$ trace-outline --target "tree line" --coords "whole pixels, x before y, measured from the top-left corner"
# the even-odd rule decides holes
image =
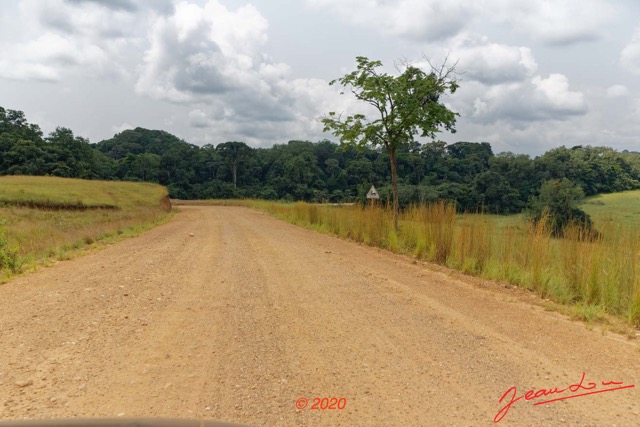
[[[94,144],[61,126],[45,137],[38,125],[27,122],[23,112],[0,107],[0,174],[47,175],[73,178],[154,182],[167,186],[173,199],[245,198],[336,203],[362,201],[371,185],[376,185],[384,202],[392,197],[388,155],[384,150],[340,145],[327,140],[316,142],[294,140],[268,148],[253,148],[242,142],[233,141],[199,147],[164,131],[139,128],[124,131],[107,140]],[[540,193],[543,183],[555,180],[570,183],[587,196],[640,188],[640,152],[620,152],[604,147],[580,146],[555,148],[537,157],[507,152],[495,154],[488,142],[458,142],[450,144],[436,141],[425,144],[414,143],[399,147],[396,154],[399,202],[401,206],[443,200],[454,201],[461,210],[508,214],[524,211]]]

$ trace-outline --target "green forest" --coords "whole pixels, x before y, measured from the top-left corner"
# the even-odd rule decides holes
[[[384,202],[390,197],[391,183],[388,154],[381,150],[346,147],[327,140],[316,142],[294,140],[268,148],[253,148],[242,142],[232,141],[196,146],[164,131],[139,128],[118,133],[113,138],[95,143],[74,134],[71,129],[59,127],[46,137],[37,124],[29,123],[23,112],[0,107],[0,175],[35,175],[90,179],[154,182],[167,186],[173,199],[203,199],[254,198],[258,199],[337,203],[362,201],[371,185],[376,185]],[[397,160],[400,203],[404,206],[441,200],[455,202],[459,210],[506,214],[521,212],[530,206],[546,181],[565,180],[580,187],[585,196],[640,188],[640,153],[616,151],[607,147],[580,146],[555,148],[538,157],[507,152],[495,154],[488,142],[458,142],[450,144],[437,141],[424,144],[417,143],[398,149]]]

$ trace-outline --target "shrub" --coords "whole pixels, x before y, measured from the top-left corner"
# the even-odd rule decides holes
[[[590,240],[599,237],[599,233],[593,229],[593,224],[590,216],[583,211],[578,206],[584,198],[584,192],[580,186],[565,178],[561,180],[553,180],[545,181],[541,186],[539,196],[533,199],[531,205],[529,214],[531,219],[534,224],[540,223],[543,219],[547,230],[555,237],[563,237],[568,226],[576,227],[582,230],[581,237]]]

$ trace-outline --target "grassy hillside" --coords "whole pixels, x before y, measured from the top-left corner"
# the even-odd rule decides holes
[[[0,204],[24,204],[35,203],[45,208],[49,205],[52,209],[78,206],[92,208],[110,207],[124,209],[146,206],[152,207],[157,206],[160,200],[167,195],[166,188],[155,184],[106,181],[92,181],[52,177],[24,176],[2,176],[0,180]]]
[[[39,261],[51,259],[67,259],[79,250],[96,242],[122,235],[135,234],[156,224],[167,217],[168,207],[167,190],[162,186],[146,183],[95,181],[49,177],[3,176],[0,180],[0,222],[4,222],[4,238],[0,234],[0,252],[16,252],[21,262],[11,267],[5,259],[4,267],[0,258],[0,270],[6,275],[12,270],[18,270],[33,266]]]

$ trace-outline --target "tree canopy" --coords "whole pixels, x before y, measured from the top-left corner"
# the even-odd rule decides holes
[[[363,202],[367,191],[374,183],[384,203],[392,197],[389,155],[384,149],[362,148],[323,140],[318,142],[294,140],[266,148],[252,148],[239,141],[245,151],[236,164],[236,187],[234,183],[233,161],[225,152],[225,142],[198,147],[164,131],[139,128],[124,131],[94,145],[66,128],[58,128],[45,137],[37,125],[29,123],[22,112],[0,108],[0,174],[48,175],[109,180],[149,181],[167,185],[172,198],[195,199],[220,198],[259,198],[273,200],[301,200],[311,202]],[[400,207],[442,199],[455,202],[461,211],[483,211],[504,214],[522,212],[540,192],[543,181],[566,179],[580,187],[586,196],[640,188],[640,153],[627,152],[619,153],[609,148],[585,146],[556,148],[536,158],[523,154],[504,153],[494,154],[489,143],[461,141],[452,144],[437,141],[424,144],[404,144],[397,149],[398,193]]]

